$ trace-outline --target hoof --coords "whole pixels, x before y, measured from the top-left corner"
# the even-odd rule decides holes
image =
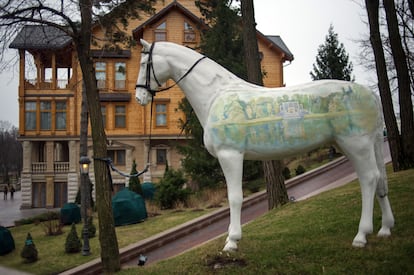
[[[366,244],[366,242],[358,241],[354,240],[352,244],[353,247],[362,248],[364,248]]]
[[[387,237],[391,236],[391,232],[389,228],[381,228],[377,235],[379,237]]]
[[[223,249],[223,251],[228,252],[233,252],[238,250],[238,247],[236,242],[228,240],[226,243],[226,244]]]

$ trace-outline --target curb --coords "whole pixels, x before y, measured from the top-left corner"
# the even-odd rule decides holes
[[[172,241],[194,232],[201,228],[205,227],[219,220],[229,216],[229,207],[223,207],[209,214],[207,214],[152,236],[148,238],[120,249],[120,260],[121,264],[136,258],[140,255],[160,247]],[[347,157],[341,157],[318,168],[317,168],[295,177],[286,181],[286,188],[290,188],[303,182],[314,176],[318,175],[339,165],[347,161]],[[61,275],[90,274],[99,274],[102,272],[101,259],[98,258],[91,261],[60,273]],[[257,203],[266,199],[267,195],[266,190],[256,193],[244,199],[243,202],[242,209],[247,208]]]

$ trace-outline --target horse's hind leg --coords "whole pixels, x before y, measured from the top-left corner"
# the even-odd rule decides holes
[[[374,148],[373,139],[369,138],[369,136],[362,136],[358,137],[352,137],[341,138],[337,140],[338,145],[339,145],[352,163],[358,176],[361,188],[362,200],[362,209],[358,232],[353,241],[352,245],[356,247],[364,247],[367,241],[366,239],[366,235],[372,233],[373,229],[373,212],[375,192],[377,188],[378,181],[380,177],[380,171],[378,170]]]
[[[378,236],[383,237],[387,237],[391,235],[391,229],[394,225],[394,218],[388,197],[388,188],[386,171],[383,156],[383,139],[382,134],[379,134],[376,141],[375,146],[375,150],[377,165],[380,172],[380,177],[377,188],[376,193],[377,199],[379,203],[381,209],[382,215],[382,226],[378,233]]]
[[[237,243],[241,238],[242,234],[241,227],[241,210],[243,199],[242,185],[243,163],[243,155],[239,152],[232,150],[220,150],[217,154],[218,159],[224,174],[226,180],[228,196],[228,200],[230,209],[230,222],[228,230],[228,235],[225,246],[222,250],[226,251],[232,251],[237,250]]]

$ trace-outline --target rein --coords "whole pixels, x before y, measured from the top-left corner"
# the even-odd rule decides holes
[[[146,81],[145,85],[141,85],[137,84],[135,88],[143,88],[147,90],[151,94],[152,98],[151,105],[150,126],[149,141],[151,143],[152,129],[153,104],[153,98],[157,92],[167,91],[175,86],[182,80],[196,67],[198,63],[202,61],[207,56],[204,56],[199,59],[189,68],[185,74],[180,77],[178,81],[177,81],[172,85],[168,87],[156,90],[152,90],[150,84],[151,78],[150,74],[152,73],[156,82],[159,88],[161,85],[156,76],[153,64],[152,55],[155,44],[155,41],[151,46],[149,52],[142,52],[144,53],[149,54],[146,70]],[[99,160],[104,161],[109,168],[113,171],[117,173],[122,176],[131,178],[132,177],[137,177],[148,171],[149,167],[150,149],[148,151],[147,160],[147,164],[145,168],[140,172],[134,174],[130,174],[124,173],[117,169],[112,162],[111,158],[94,158],[95,160]],[[111,188],[113,190],[111,173],[108,168],[108,176],[110,180]],[[180,134],[181,135],[184,129],[188,122],[188,120],[184,125],[182,130]],[[149,143],[149,148],[152,147]]]
[[[155,90],[151,89],[151,72],[153,73],[154,79],[158,86],[158,88],[162,86],[160,82],[158,80],[156,76],[153,64],[153,50],[155,46],[155,42],[154,41],[151,45],[151,46],[149,51],[145,51],[141,52],[149,55],[146,68],[146,78],[145,85],[139,84],[136,85],[136,88],[143,88],[147,90],[152,96],[153,97],[155,96],[157,92],[160,92],[168,90],[174,87],[184,79],[202,60],[206,58],[206,56],[201,57],[173,84],[167,87]]]

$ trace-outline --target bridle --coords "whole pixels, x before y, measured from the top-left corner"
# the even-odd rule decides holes
[[[157,92],[160,92],[168,90],[174,87],[175,86],[182,80],[197,66],[199,62],[203,60],[207,56],[204,56],[200,58],[188,69],[186,73],[179,78],[175,83],[167,87],[161,88],[160,87],[162,86],[156,76],[153,63],[153,50],[155,46],[155,42],[153,42],[150,47],[149,51],[145,51],[141,52],[149,55],[148,60],[146,66],[146,76],[145,85],[139,84],[136,85],[136,88],[143,88],[147,90],[151,95],[153,98]],[[153,74],[155,82],[157,83],[158,87],[158,89],[154,90],[151,88],[151,73]]]
[[[174,84],[163,88],[159,88],[162,86],[156,76],[153,63],[153,50],[156,42],[153,42],[150,47],[149,51],[142,51],[143,54],[149,54],[148,60],[146,66],[146,76],[145,85],[140,84],[136,84],[136,88],[143,88],[147,90],[151,94],[152,100],[156,93],[168,90],[175,86],[182,80],[196,67],[199,62],[203,60],[206,56],[200,58],[188,69],[186,73],[179,78]],[[150,127],[149,141],[151,145],[151,137],[153,109],[152,103],[153,105],[154,100],[151,101]],[[147,171],[149,167],[150,157],[150,150],[148,150],[147,159],[147,165],[143,171],[138,174],[140,175]],[[154,79],[158,86],[158,89],[154,90],[151,87],[151,72],[154,77]],[[188,120],[186,123],[187,124]]]

